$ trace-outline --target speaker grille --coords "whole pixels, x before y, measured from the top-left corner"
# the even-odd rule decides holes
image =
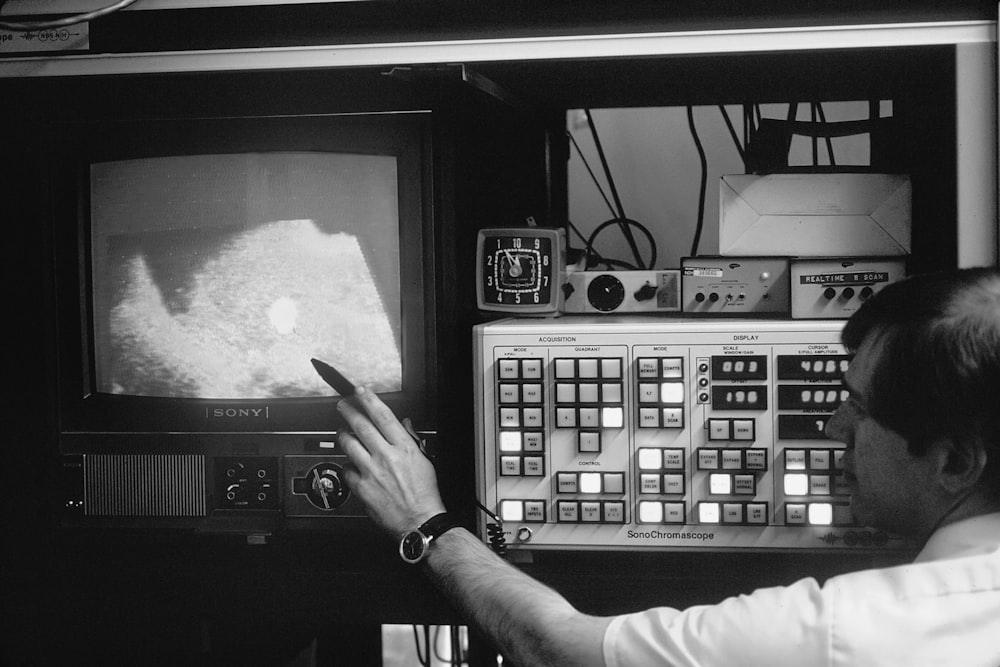
[[[199,455],[86,455],[84,464],[85,480],[85,514],[91,516],[108,516],[178,517],[206,516],[205,456]]]

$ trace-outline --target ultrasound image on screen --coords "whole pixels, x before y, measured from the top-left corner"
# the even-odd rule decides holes
[[[102,163],[91,166],[91,197],[95,371],[98,392],[126,395],[236,399],[322,396],[335,393],[314,373],[311,356],[334,363],[346,376],[379,392],[401,390],[399,240],[396,162],[394,157],[325,153],[264,153],[168,157]]]

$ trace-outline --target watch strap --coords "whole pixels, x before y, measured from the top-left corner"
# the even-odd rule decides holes
[[[442,512],[433,516],[421,525],[418,530],[426,536],[432,541],[438,537],[451,529],[460,526],[459,522],[449,512]]]

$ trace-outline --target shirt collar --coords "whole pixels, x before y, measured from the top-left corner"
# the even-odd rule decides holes
[[[1000,512],[972,517],[943,526],[934,532],[918,555],[914,562],[924,562],[989,553],[1000,550]]]

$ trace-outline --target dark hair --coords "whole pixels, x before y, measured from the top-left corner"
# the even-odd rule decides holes
[[[922,456],[935,438],[949,437],[959,441],[980,440],[988,452],[988,482],[1000,498],[1000,270],[978,268],[917,275],[886,286],[853,315],[842,332],[843,343],[854,351],[869,334],[877,334],[881,353],[873,373],[866,407],[873,418],[907,439],[911,453]]]

